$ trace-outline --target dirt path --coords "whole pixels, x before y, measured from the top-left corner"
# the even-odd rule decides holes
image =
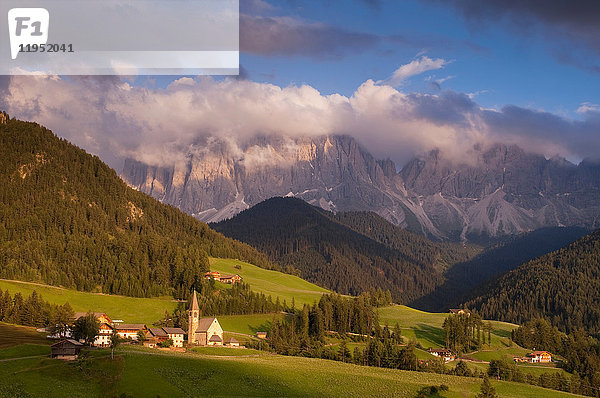
[[[34,358],[39,358],[48,357],[48,355],[37,355],[35,356],[28,356],[24,357],[12,358],[4,359],[0,360],[0,362],[5,362],[19,360]]]

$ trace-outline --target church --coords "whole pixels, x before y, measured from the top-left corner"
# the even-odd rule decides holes
[[[201,345],[203,346],[210,345],[220,346],[223,345],[223,330],[217,319],[213,317],[207,318],[199,318],[200,314],[196,291],[194,291],[189,312],[189,319],[188,323],[189,327],[188,332],[188,345]]]

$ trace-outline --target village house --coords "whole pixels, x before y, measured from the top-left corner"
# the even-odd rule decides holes
[[[66,360],[72,360],[77,359],[83,344],[75,340],[71,339],[65,339],[51,345],[51,358],[61,359]]]
[[[199,318],[199,308],[196,291],[194,291],[189,312],[188,344],[193,345],[223,345],[223,331],[217,319],[213,317],[209,318]]]
[[[146,332],[145,337],[146,335],[146,340],[143,344],[147,347],[154,348],[158,346],[161,343],[165,342],[169,338],[167,333],[161,328],[149,328]]]
[[[180,328],[168,327],[164,327],[162,328],[168,336],[168,338],[172,340],[173,342],[173,347],[174,347],[178,348],[183,347],[184,336],[185,332]]]
[[[240,345],[238,341],[234,338],[232,336],[225,344],[226,346],[235,347],[239,347]]]
[[[548,363],[552,361],[552,354],[546,351],[535,351],[527,355],[527,357],[530,358],[530,362],[533,363]]]
[[[221,274],[220,272],[216,271],[211,271],[213,272],[209,272],[205,273],[205,279],[214,279],[215,281],[219,281],[223,283],[232,284],[238,283],[242,280],[241,276],[240,276],[236,274]]]
[[[114,330],[112,326],[106,323],[101,323],[99,328],[99,332],[94,341],[93,345],[97,347],[106,347],[110,346],[111,338]]]
[[[262,339],[266,339],[267,337],[267,332],[263,331],[260,331],[256,332],[256,337]]]
[[[118,336],[124,339],[130,339],[136,341],[138,340],[138,334],[141,330],[142,332],[146,330],[146,324],[115,324],[114,328]]]
[[[428,352],[432,355],[436,357],[442,358],[445,362],[449,362],[454,360],[455,356],[450,350],[446,349],[429,349]]]

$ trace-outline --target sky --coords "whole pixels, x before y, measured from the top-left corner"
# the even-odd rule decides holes
[[[97,154],[115,168],[123,156],[165,165],[184,155],[206,135],[225,138],[240,150],[241,142],[259,134],[302,135],[351,134],[379,158],[389,157],[400,165],[414,155],[438,148],[457,160],[477,143],[510,142],[547,156],[560,155],[574,162],[600,154],[600,41],[600,2],[583,0],[410,0],[396,1],[374,0],[240,0],[240,76],[235,79],[222,77],[140,76],[128,81],[120,78],[18,77],[0,79],[0,106],[14,116],[43,123],[58,134]]]

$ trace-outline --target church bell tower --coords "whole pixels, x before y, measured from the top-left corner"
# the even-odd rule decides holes
[[[194,290],[192,300],[190,307],[189,313],[188,328],[188,344],[192,345],[197,343],[195,333],[198,327],[199,317],[199,307],[197,299],[197,295],[195,289]]]

